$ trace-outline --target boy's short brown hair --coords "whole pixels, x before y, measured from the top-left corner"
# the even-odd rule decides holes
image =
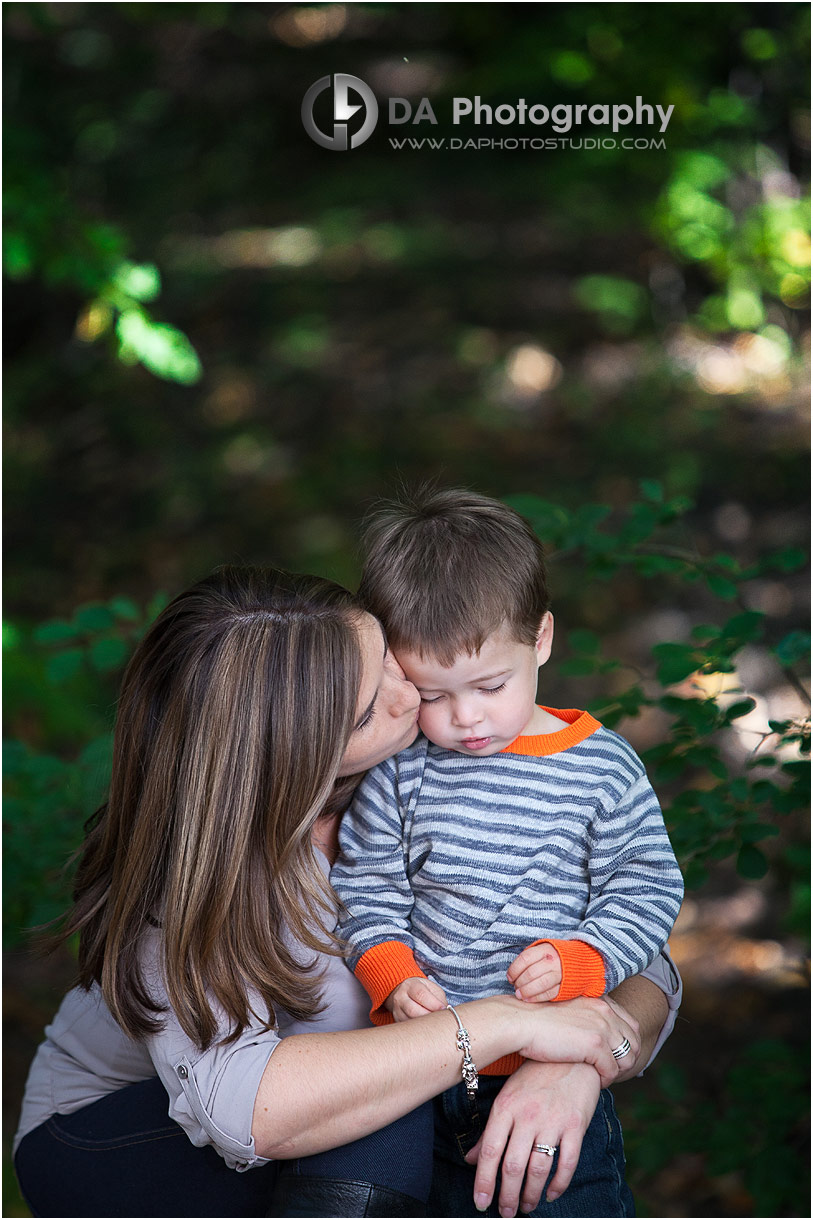
[[[363,534],[365,561],[358,595],[364,607],[381,620],[391,646],[438,659],[444,665],[451,665],[460,652],[478,652],[489,635],[505,627],[518,643],[535,644],[542,618],[550,606],[542,545],[527,522],[518,513],[501,502],[464,489],[423,487],[381,504],[368,517]]]

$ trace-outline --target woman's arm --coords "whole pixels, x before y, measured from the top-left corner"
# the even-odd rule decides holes
[[[665,994],[655,983],[639,974],[626,979],[612,992],[611,999],[620,1005],[625,1014],[633,1016],[639,1026],[640,1047],[636,1055],[631,1052],[620,1061],[620,1071],[614,1083],[619,1083],[639,1074],[649,1063],[669,1015],[670,1010]]]
[[[531,1154],[534,1142],[560,1147],[556,1173],[547,1185],[546,1200],[552,1202],[567,1190],[578,1163],[583,1137],[595,1110],[601,1085],[597,1071],[586,1063],[526,1063],[508,1080],[494,1103],[482,1137],[465,1159],[477,1166],[474,1188],[475,1206],[487,1209],[494,1192],[498,1167],[502,1167],[499,1206],[502,1215],[515,1215],[518,1207],[526,1213],[536,1208],[552,1166],[545,1154]],[[666,994],[651,980],[636,975],[622,982],[611,997],[640,1028],[640,1045],[619,1061],[620,1070],[615,1084],[639,1073],[648,1062],[670,1012]],[[568,1010],[572,1001],[561,1006]]]
[[[323,1034],[300,1034],[283,1039],[267,1063],[256,1096],[251,1129],[257,1152],[261,1157],[284,1159],[308,1155],[355,1140],[391,1122],[461,1080],[462,1055],[455,1045],[457,1026],[451,1013],[438,1012],[407,1022],[372,1029]],[[603,1001],[580,999],[565,1005],[529,1005],[505,995],[462,1004],[457,1010],[470,1035],[473,1061],[482,1066],[514,1051],[534,1060],[589,1063],[605,1084],[618,1076],[618,1067],[610,1051],[627,1037],[638,1050],[637,1022]]]

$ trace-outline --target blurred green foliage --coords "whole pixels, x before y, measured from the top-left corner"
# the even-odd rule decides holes
[[[809,1093],[809,1057],[778,1040],[762,1039],[752,1043],[738,1063],[721,1074],[716,1097],[700,1094],[690,1073],[672,1064],[656,1065],[652,1070],[658,1086],[650,1098],[625,1100],[634,1121],[624,1128],[627,1155],[642,1183],[641,1214],[646,1215],[645,1181],[677,1160],[688,1162],[697,1157],[707,1162],[711,1177],[721,1179],[742,1173],[756,1216],[796,1216],[803,1207],[809,1148],[805,1122]],[[658,1139],[649,1137],[654,1126]]]
[[[4,740],[3,762],[6,785],[4,808],[5,945],[17,945],[30,929],[54,919],[64,911],[71,897],[66,863],[81,844],[81,827],[106,797],[110,776],[116,683],[134,645],[167,600],[158,594],[142,612],[131,599],[117,595],[108,603],[82,605],[69,620],[50,620],[27,632],[6,622],[3,635],[4,691],[11,717],[26,737]]]
[[[574,488],[602,502],[624,501],[640,478],[655,477],[698,502],[740,500],[764,511],[783,505],[806,480],[795,411],[806,384],[803,340],[809,287],[807,189],[808,14],[802,5],[567,5],[12,4],[5,4],[7,346],[7,493],[20,509],[7,529],[7,595],[33,619],[89,599],[183,584],[224,557],[268,558],[353,580],[355,518],[394,470],[409,480],[432,472],[504,495],[531,488],[568,505]],[[548,105],[627,102],[637,96],[675,108],[660,151],[395,153],[383,122],[365,145],[343,160],[310,142],[299,119],[304,90],[337,67],[372,80],[379,94],[429,95],[447,136],[453,96],[479,96],[489,105],[522,97]],[[529,345],[559,362],[558,375],[516,375],[515,356]],[[754,471],[729,458],[750,448],[762,455]]]

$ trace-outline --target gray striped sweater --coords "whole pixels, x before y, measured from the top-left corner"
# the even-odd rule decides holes
[[[396,941],[386,987],[416,972],[402,965],[413,954],[421,968],[444,989],[451,1004],[494,993],[512,993],[505,972],[517,954],[537,939],[579,940],[593,947],[602,957],[607,991],[647,966],[664,946],[680,907],[684,887],[658,804],[640,759],[627,741],[583,712],[548,709],[567,723],[561,732],[519,739],[504,751],[481,759],[439,748],[422,736],[410,747],[368,772],[340,826],[340,854],[330,879],[346,908],[337,930],[351,945],[350,966],[369,961]],[[367,984],[363,964],[358,976]]]

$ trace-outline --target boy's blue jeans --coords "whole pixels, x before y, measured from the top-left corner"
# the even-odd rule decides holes
[[[478,1095],[470,1101],[462,1083],[435,1098],[434,1170],[428,1210],[430,1217],[480,1217],[473,1204],[474,1167],[467,1165],[463,1158],[483,1132],[492,1105],[506,1078],[480,1075]],[[621,1128],[615,1112],[611,1094],[605,1089],[600,1094],[598,1105],[584,1138],[579,1163],[570,1185],[559,1199],[549,1204],[544,1201],[544,1189],[539,1205],[530,1215],[537,1217],[623,1217],[635,1215],[633,1198],[624,1178],[625,1165]],[[498,1201],[500,1184],[499,1174],[493,1200],[486,1216],[499,1217]],[[551,1173],[557,1164],[554,1157]]]

